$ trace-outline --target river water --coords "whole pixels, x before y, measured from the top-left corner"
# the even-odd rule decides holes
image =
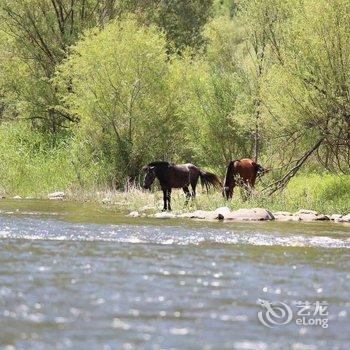
[[[208,223],[184,220],[128,219],[125,215],[90,205],[64,202],[26,200],[16,201],[1,200],[0,205],[0,349],[252,349],[256,350],[285,349],[350,349],[350,225],[327,223]],[[292,312],[292,319],[285,324],[277,317],[274,324],[263,325],[257,314],[267,310],[257,303],[258,299],[287,305]],[[305,324],[297,324],[300,309],[298,302],[311,302]],[[310,318],[327,320],[327,327],[312,325]],[[320,304],[325,305],[322,312],[313,308]]]

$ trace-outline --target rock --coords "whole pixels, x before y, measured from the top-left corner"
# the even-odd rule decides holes
[[[136,218],[140,216],[139,212],[137,211],[133,211],[131,212],[126,216]]]
[[[230,213],[230,209],[227,207],[221,207],[217,208],[214,212],[214,213],[219,214],[225,215],[226,214]]]
[[[176,217],[185,218],[204,219],[213,219],[217,218],[218,214],[215,214],[215,212],[209,211],[199,210],[195,210],[197,211],[186,213],[180,214]]]
[[[310,222],[311,221],[316,221],[317,217],[317,215],[312,213],[297,213],[293,215],[295,216],[293,217],[299,218],[300,221]]]
[[[197,210],[193,212],[180,214],[178,217],[187,218],[201,219],[208,220],[213,220],[218,219],[222,220],[224,217],[230,213],[230,209],[227,207],[220,207],[213,211]]]
[[[265,209],[261,208],[253,208],[251,209],[241,209],[231,212],[223,217],[226,220],[247,221],[259,221],[274,220],[274,217],[272,213]]]
[[[350,214],[349,214],[342,216],[339,220],[339,222],[350,222]]]
[[[168,212],[161,212],[154,214],[154,216],[152,217],[159,219],[169,219],[176,218],[176,215],[172,213]]]
[[[63,200],[66,196],[67,195],[63,192],[53,192],[48,195],[48,199],[53,200]]]
[[[322,214],[318,214],[316,217],[316,221],[328,221],[330,220],[329,216]]]
[[[22,197],[17,195],[18,196],[15,196],[12,198],[17,200],[18,199],[22,199]]]
[[[191,217],[193,218],[200,219],[207,219],[211,214],[212,216],[212,212],[208,211],[200,210],[195,210],[197,211],[193,212]]]
[[[225,215],[229,215],[230,211],[231,210],[227,207],[221,207],[217,208],[213,213],[213,216],[215,216],[215,219],[223,220],[225,216]]]
[[[275,216],[275,220],[278,221],[300,221],[300,218],[297,216],[292,215],[290,216]]]
[[[336,221],[340,221],[340,219],[341,219],[343,215],[339,214],[333,214],[330,216],[330,220],[338,222]]]
[[[178,218],[193,218],[193,212],[185,212],[187,213],[182,213],[177,215]]]
[[[311,214],[316,215],[319,213],[316,211],[304,209],[300,209],[299,211],[294,214],[295,215]]]
[[[299,220],[308,222],[313,221],[324,221],[329,220],[329,217],[323,214],[306,213],[302,214],[303,213],[299,214],[295,214],[294,217],[298,217],[299,219]]]
[[[197,210],[193,212],[190,212],[184,213],[177,215],[177,217],[182,218],[189,218],[207,220],[213,220],[218,219],[223,220],[224,216],[229,214],[231,210],[227,207],[220,207],[213,211]]]
[[[283,211],[277,211],[279,212],[274,212],[273,215],[275,219],[275,220],[282,221],[299,221],[299,218],[293,216],[293,214],[289,212]]]
[[[276,216],[290,216],[294,215],[290,212],[284,211],[276,211],[278,212],[274,212],[273,215]]]

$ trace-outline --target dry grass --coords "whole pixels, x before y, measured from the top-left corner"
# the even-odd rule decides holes
[[[234,210],[240,208],[262,207],[274,211],[282,210],[294,212],[302,208],[315,210],[325,214],[331,214],[335,213],[346,214],[350,212],[350,176],[322,175],[312,174],[314,175],[301,175],[293,179],[284,192],[271,197],[261,194],[258,187],[250,199],[245,200],[242,190],[236,188],[234,198],[230,201],[226,201],[222,196],[220,192],[212,189],[208,193],[204,190],[198,187],[196,199],[192,200],[186,205],[185,203],[186,199],[182,190],[172,190],[172,208],[174,212],[180,212],[193,211],[198,209],[207,210],[213,210],[222,206],[227,206]],[[124,211],[154,212],[162,210],[163,206],[163,195],[161,191],[155,187],[152,192],[146,191],[138,187],[132,187],[126,192],[96,189],[92,190],[80,190],[68,192],[68,197],[73,200],[98,202]]]

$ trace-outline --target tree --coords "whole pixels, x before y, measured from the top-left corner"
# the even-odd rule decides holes
[[[314,1],[300,3],[294,7],[288,22],[288,27],[284,27],[284,40],[280,48],[281,60],[276,61],[274,65],[270,68],[265,80],[264,92],[266,104],[273,115],[278,116],[278,121],[274,127],[285,146],[282,151],[286,154],[289,149],[292,154],[291,159],[296,159],[296,154],[301,153],[302,163],[297,162],[299,169],[309,157],[317,155],[319,162],[330,170],[340,170],[345,173],[350,171],[350,83],[349,77],[350,67],[350,4],[347,0],[327,1]]]
[[[126,19],[111,23],[101,30],[93,30],[87,33],[82,40],[77,43],[68,59],[60,68],[59,84],[64,87],[67,79],[71,81],[72,93],[67,97],[68,112],[80,118],[80,124],[76,132],[79,138],[86,140],[88,144],[86,151],[96,160],[109,164],[107,171],[121,178],[135,179],[143,165],[148,161],[172,156],[181,145],[181,124],[176,115],[176,87],[171,80],[171,61],[166,53],[166,42],[164,36],[160,34],[154,26],[140,27],[134,17],[127,17]]]
[[[198,48],[204,43],[201,34],[203,26],[210,15],[212,0],[201,1],[197,0],[185,1],[167,1],[151,0],[143,2],[124,0],[120,1],[114,0],[101,1],[93,0],[0,0],[0,17],[1,21],[0,30],[7,34],[0,37],[0,45],[6,48],[6,59],[1,61],[0,68],[3,74],[0,80],[0,88],[3,92],[2,101],[10,110],[17,109],[17,114],[30,120],[33,126],[54,135],[70,127],[71,122],[77,122],[75,117],[64,112],[56,90],[52,83],[56,68],[68,54],[70,46],[76,42],[84,30],[107,25],[111,19],[118,18],[125,12],[137,12],[140,23],[149,25],[155,23],[165,31],[168,42],[167,47],[169,52],[175,51],[180,52],[187,46]],[[22,75],[11,74],[19,70]],[[67,89],[71,88],[68,83]]]
[[[264,1],[258,0],[242,0],[239,4],[238,21],[242,29],[245,40],[245,60],[242,64],[246,73],[250,89],[250,98],[252,102],[252,112],[251,116],[254,126],[252,129],[253,143],[253,147],[252,158],[256,161],[258,160],[260,149],[263,144],[262,136],[264,131],[263,127],[266,122],[266,118],[264,121],[264,110],[263,99],[261,95],[261,86],[265,74],[268,70],[272,59],[272,54],[274,54],[275,59],[280,60],[280,28],[283,24],[285,19],[288,6],[277,0],[268,0]]]
[[[204,36],[208,43],[205,55],[198,55],[193,58],[183,58],[182,63],[185,89],[187,93],[183,100],[187,102],[181,106],[181,114],[189,120],[186,126],[188,140],[191,145],[191,154],[185,159],[195,162],[223,169],[232,158],[239,158],[243,155],[249,156],[250,150],[250,127],[247,119],[251,109],[250,100],[246,99],[248,92],[248,87],[245,74],[241,67],[242,53],[242,44],[243,40],[240,29],[235,22],[225,17],[219,17],[208,24],[204,31]]]
[[[84,30],[104,23],[116,14],[111,8],[113,1],[104,2],[88,0],[1,0],[0,5],[0,17],[1,21],[0,30],[7,35],[1,35],[1,46],[5,48],[4,53],[7,57],[1,61],[0,68],[3,74],[0,80],[1,88],[4,93],[3,99],[9,107],[16,106],[18,114],[31,120],[33,125],[45,131],[55,134],[64,128],[71,122],[77,121],[74,117],[63,112],[56,90],[52,83],[56,68],[67,55],[70,46],[76,41]],[[14,72],[21,72],[20,76]]]
[[[149,0],[143,1],[123,0],[120,5],[123,10],[128,12],[137,13],[147,23],[155,24],[166,33],[167,44],[167,48],[169,52],[181,53],[187,46],[196,50],[201,49],[205,41],[202,35],[203,28],[211,16],[212,10],[213,0],[189,0],[185,1],[181,0]]]

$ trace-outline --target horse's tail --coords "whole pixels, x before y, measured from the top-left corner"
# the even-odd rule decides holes
[[[211,186],[218,188],[222,188],[222,184],[218,176],[212,173],[204,171],[200,169],[199,170],[200,177],[202,185],[203,186],[205,186],[207,190]]]

